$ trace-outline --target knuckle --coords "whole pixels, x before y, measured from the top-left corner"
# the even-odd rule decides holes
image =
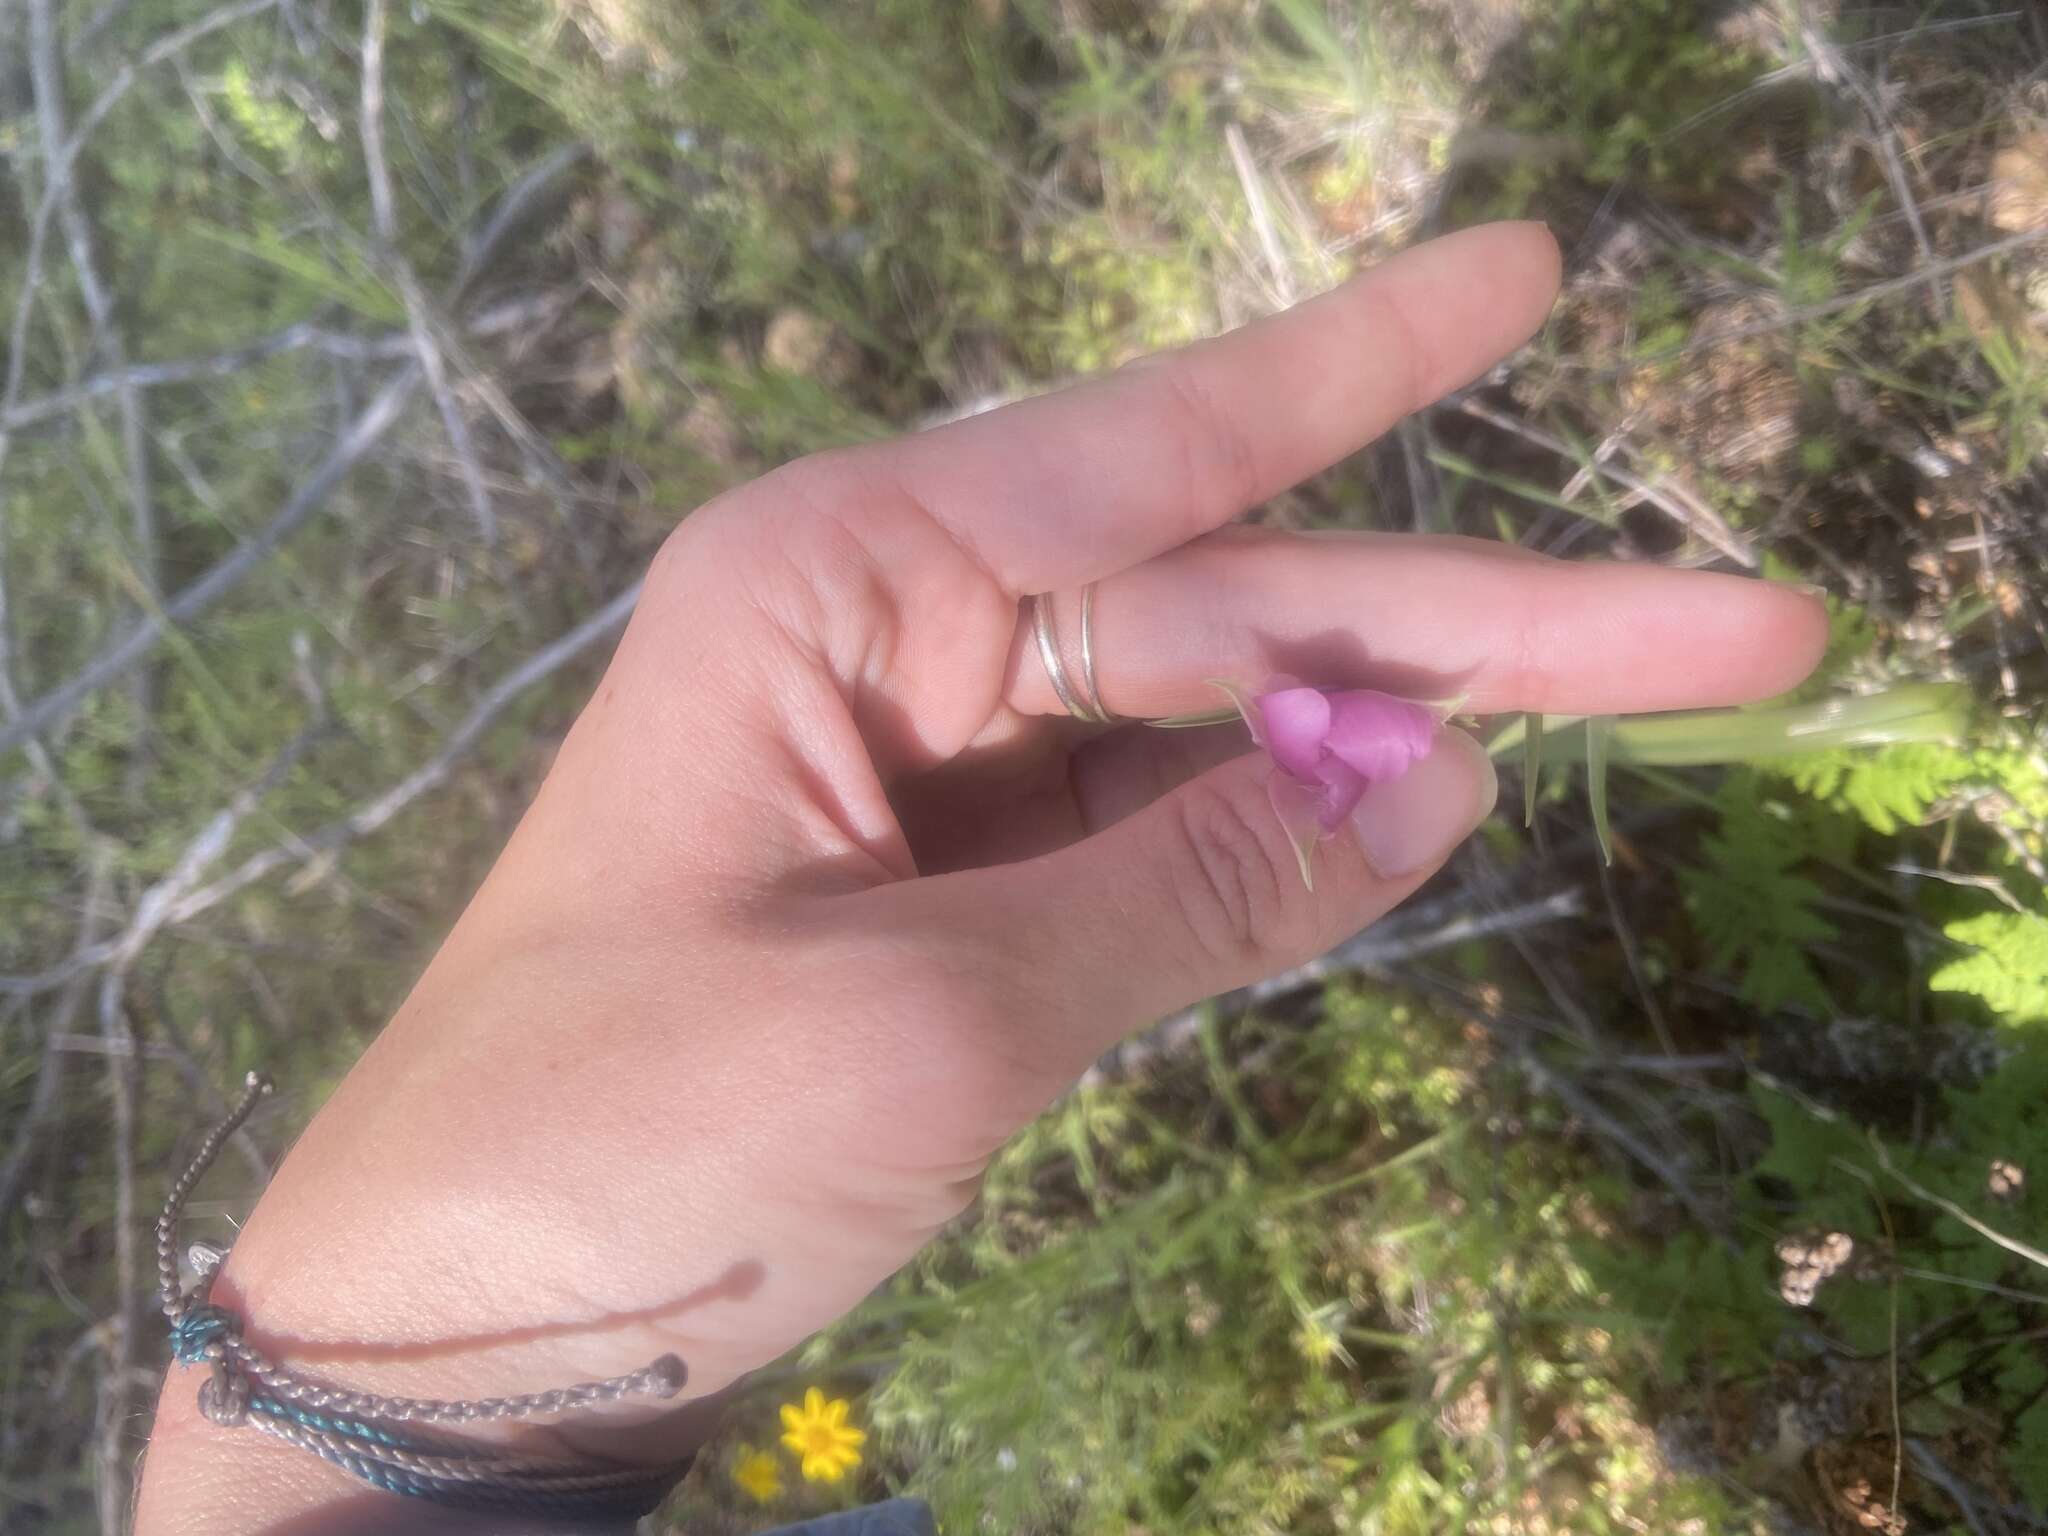
[[[797,460],[707,503],[670,534],[649,573],[650,585],[658,592],[685,587],[692,604],[725,612],[752,612],[770,620],[780,633],[816,637],[828,631],[827,619],[854,606],[839,599],[859,590],[868,563],[859,532],[845,514],[843,495],[835,495],[834,466],[814,460]]]
[[[687,592],[695,596],[713,573],[728,573],[751,563],[761,549],[765,504],[757,493],[760,482],[722,492],[679,521],[667,534],[649,566],[646,583],[652,595]]]
[[[1434,381],[1442,376],[1429,327],[1418,324],[1408,309],[1378,288],[1367,288],[1368,302],[1364,307],[1365,334],[1375,343],[1380,356],[1398,361],[1403,375],[1403,413],[1420,410],[1433,402],[1440,390]]]
[[[1196,783],[1176,797],[1174,891],[1190,938],[1201,955],[1231,974],[1252,974],[1314,948],[1313,909],[1295,866],[1295,860],[1275,817],[1257,814],[1242,795]]]
[[[1185,353],[1172,353],[1156,362],[1179,455],[1191,484],[1218,486],[1233,504],[1249,504],[1257,499],[1260,488],[1258,469],[1252,446],[1244,431],[1219,404],[1202,368]]]

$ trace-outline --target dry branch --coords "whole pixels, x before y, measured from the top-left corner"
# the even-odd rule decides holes
[[[16,405],[25,374],[28,324],[41,288],[44,256],[49,230],[60,201],[67,194],[73,165],[94,130],[148,68],[173,58],[199,40],[235,22],[275,8],[280,0],[242,0],[221,7],[160,39],[132,61],[122,66],[74,124],[68,139],[46,137],[42,146],[46,181],[33,218],[20,291],[9,336],[9,366],[4,390],[0,390],[0,416]],[[8,429],[0,425],[0,465],[4,465],[9,445]]]
[[[128,348],[100,267],[98,236],[69,170],[77,151],[69,151],[63,173],[54,172],[44,195],[56,197],[73,269],[88,314],[95,351],[118,371],[126,368]],[[141,392],[130,384],[116,392],[128,486],[133,559],[146,604],[157,601],[158,570],[156,517],[149,460],[149,436]],[[31,77],[40,141],[47,147],[72,144],[65,127],[64,70],[58,53],[53,0],[29,0]],[[138,672],[133,683],[139,719],[147,721],[153,709],[149,673]]]
[[[317,718],[286,743],[256,782],[241,789],[190,841],[168,873],[148,889],[136,903],[129,926],[109,947],[105,962],[112,973],[126,974],[177,906],[225,852],[238,828],[316,742],[330,731],[327,721]]]
[[[328,455],[269,522],[205,574],[182,589],[156,612],[145,614],[68,680],[25,705],[18,717],[0,728],[0,754],[13,750],[70,715],[86,699],[153,654],[170,630],[204,611],[262,565],[290,535],[315,514],[350,471],[402,417],[405,405],[421,379],[416,363],[401,368],[343,434]]]
[[[396,202],[383,137],[384,93],[383,62],[387,20],[387,0],[367,0],[361,50],[359,129],[372,210],[372,227],[379,260],[391,270],[406,311],[413,347],[461,474],[481,540],[488,547],[495,545],[497,533],[495,510],[460,409],[451,390],[447,367],[438,343],[427,297],[409,262],[399,250]]]
[[[1594,363],[1562,358],[1560,363],[1602,376],[1614,376],[1683,359],[1735,341],[1782,331],[1855,308],[1936,281],[2008,253],[2048,240],[2048,227],[2025,230],[1982,245],[1960,255],[1928,263],[1903,276],[1883,280],[1813,304],[1792,309],[1778,317],[1726,327],[1676,345],[1619,362]]]
[[[1263,184],[1240,123],[1231,122],[1224,130],[1225,143],[1244,198],[1258,244],[1268,269],[1268,279],[1273,296],[1282,307],[1292,306],[1298,296],[1291,266],[1278,238]]]
[[[1081,1079],[1084,1087],[1125,1078],[1157,1059],[1188,1047],[1197,1039],[1204,1018],[1213,1007],[1237,1012],[1310,990],[1346,973],[1377,971],[1473,940],[1582,916],[1585,902],[1580,887],[1568,886],[1533,900],[1493,912],[1473,913],[1464,895],[1410,905],[1311,961],[1222,998],[1172,1014],[1116,1046]]]
[[[78,965],[71,969],[72,983],[57,1003],[44,1035],[44,1051],[28,1107],[17,1127],[5,1164],[0,1164],[0,1225],[4,1223],[19,1193],[34,1154],[37,1137],[55,1111],[62,1086],[63,1054],[50,1044],[57,1035],[67,1032],[85,998],[84,975],[90,966]],[[81,957],[98,945],[104,917],[104,899],[113,861],[111,846],[96,842],[89,856],[84,903],[77,953]]]
[[[63,963],[44,972],[0,977],[0,994],[35,995],[62,988],[103,965],[131,963],[153,937],[166,928],[187,922],[275,872],[304,865],[378,830],[416,800],[441,784],[507,707],[527,691],[624,626],[640,594],[642,582],[636,581],[597,611],[493,682],[425,763],[350,814],[311,833],[258,852],[217,881],[194,889],[196,878],[219,857],[237,825],[313,736],[306,732],[274,763],[262,782],[246,791],[207,824],[183,853],[173,871],[145,893],[128,928],[120,936],[83,945]]]
[[[1543,429],[1486,406],[1468,395],[1458,395],[1449,402],[1465,414],[1580,464],[1581,469],[1636,493],[1706,543],[1750,570],[1758,566],[1757,555],[1707,503],[1667,481],[1649,479],[1598,458],[1589,463],[1569,444]]]
[[[402,416],[404,405],[422,377],[417,361],[400,369],[342,435],[336,445],[266,526],[155,612],[145,615],[66,681],[24,706],[16,717],[0,727],[0,755],[16,749],[66,717],[88,697],[151,655],[171,629],[201,612],[259,567],[290,534],[317,512],[348,472]],[[487,267],[501,244],[532,212],[556,181],[589,153],[586,145],[572,143],[549,154],[516,181],[499,200],[464,263],[448,299],[458,304]],[[9,383],[0,410],[10,409],[18,397],[18,356],[11,360]],[[4,460],[8,434],[0,427],[0,460]],[[237,15],[275,2],[265,0],[265,5],[237,8]]]
[[[229,875],[190,894],[169,909],[165,924],[183,923],[278,870],[299,866],[381,828],[419,797],[441,784],[458,761],[468,754],[491,724],[517,697],[626,624],[643,586],[638,580],[595,613],[499,679],[444,740],[437,752],[417,769],[351,814],[314,832],[255,854]]]
[[[372,210],[372,227],[378,242],[387,248],[394,246],[397,236],[395,201],[383,143],[383,62],[388,0],[367,0],[361,51],[361,99],[359,131],[363,149]]]
[[[136,1128],[140,1074],[124,1000],[125,974],[110,968],[99,978],[98,1009],[102,1036],[110,1047],[106,1063],[113,1118],[112,1155],[115,1189],[113,1228],[117,1295],[129,1302],[115,1315],[100,1369],[96,1434],[99,1466],[95,1486],[102,1530],[108,1536],[122,1536],[130,1506],[130,1458],[124,1449],[132,1391],[130,1376],[135,1357],[134,1339],[138,1222],[135,1182]],[[111,1049],[125,1043],[127,1050]]]
[[[394,331],[365,336],[303,321],[237,347],[202,356],[137,364],[93,375],[0,412],[0,432],[14,432],[55,419],[92,400],[129,388],[151,389],[227,377],[266,359],[304,349],[355,362],[391,362],[413,355],[410,332]],[[574,290],[558,290],[518,296],[484,307],[462,321],[462,334],[471,339],[483,339],[525,330],[548,321],[575,300]]]

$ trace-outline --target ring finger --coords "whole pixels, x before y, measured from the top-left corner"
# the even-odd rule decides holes
[[[1608,713],[1731,705],[1781,693],[1810,672],[1826,642],[1826,613],[1820,601],[1796,588],[1739,577],[1638,565],[1560,562],[1479,540],[1368,534],[1296,534],[1236,527],[1184,546],[1096,584],[1092,617],[1093,677],[1082,665],[1075,594],[1054,598],[1054,639],[1071,687],[1093,684],[1103,706],[1116,715],[1146,719],[1210,709],[1219,703],[1213,677],[1254,685],[1277,672],[1327,686],[1370,686],[1417,699],[1462,698],[1468,710]],[[1026,603],[1012,647],[1005,697],[1022,714],[1066,713],[1047,673]]]

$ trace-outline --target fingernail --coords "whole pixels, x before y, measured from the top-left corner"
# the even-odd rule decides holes
[[[1829,596],[1826,588],[1817,584],[1809,583],[1792,583],[1793,589],[1807,596],[1824,601]]]
[[[1458,729],[1444,728],[1432,753],[1398,779],[1369,789],[1352,814],[1352,829],[1371,867],[1384,878],[1400,877],[1439,862],[1493,811],[1499,789],[1493,765],[1478,742]]]

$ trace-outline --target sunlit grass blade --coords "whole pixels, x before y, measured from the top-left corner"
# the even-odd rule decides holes
[[[1603,862],[1609,865],[1613,863],[1607,792],[1607,752],[1614,725],[1613,716],[1592,716],[1585,719],[1584,746],[1591,817]]]
[[[1960,684],[1910,684],[1875,694],[1846,696],[1774,708],[1693,712],[1613,718],[1604,746],[1609,762],[1637,765],[1680,767],[1759,761],[1853,747],[1876,747],[1908,742],[1955,742],[1964,739],[1969,725],[1970,695]],[[1568,763],[1586,760],[1586,739],[1582,733],[1551,730],[1539,745],[1545,763]],[[1488,742],[1488,751],[1497,758],[1527,742],[1526,717],[1509,724]]]
[[[1363,62],[1354,49],[1343,41],[1331,25],[1321,5],[1313,0],[1275,0],[1275,8],[1300,42],[1321,59],[1325,66],[1349,87],[1354,102],[1362,106],[1364,102]]]
[[[1466,458],[1446,450],[1432,449],[1426,455],[1433,464],[1451,473],[1545,507],[1584,517],[1604,527],[1615,527],[1617,519],[1609,509],[1594,502],[1565,499],[1548,487],[1524,478],[1485,469]]]
[[[248,233],[189,218],[182,227],[196,238],[209,241],[268,267],[308,289],[312,294],[344,305],[362,315],[392,326],[404,323],[406,312],[401,297],[345,253],[343,257],[356,270],[338,271],[328,261],[262,227]]]
[[[1523,717],[1524,737],[1523,768],[1525,827],[1533,827],[1542,761],[1542,751],[1544,735],[1544,716],[1539,712],[1528,712]]]
[[[1190,729],[1232,722],[1242,718],[1238,709],[1228,707],[1173,716],[1146,719],[1139,723],[1154,729]]]

